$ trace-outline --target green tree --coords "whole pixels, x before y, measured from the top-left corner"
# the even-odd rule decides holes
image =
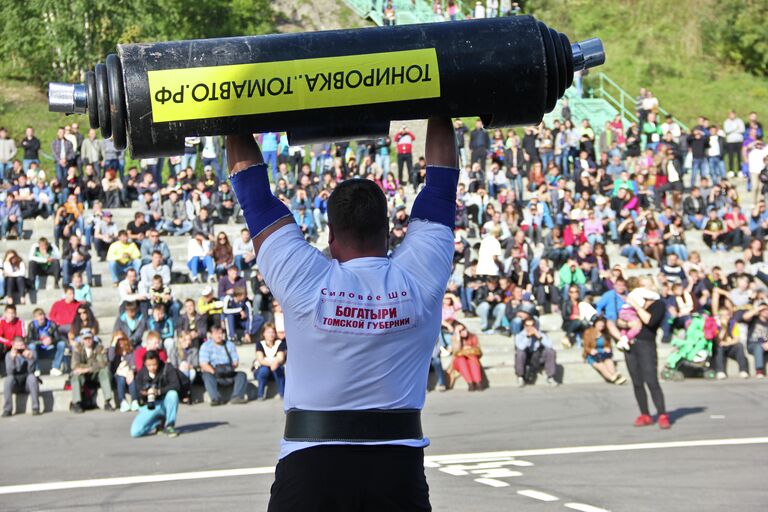
[[[41,84],[52,80],[73,81],[82,79],[83,72],[104,59],[106,54],[114,51],[117,43],[125,43],[220,37],[273,32],[275,16],[268,0],[138,0],[126,1],[104,0],[26,0],[0,0],[0,26],[4,35],[0,40],[0,54],[4,56],[0,66],[2,75]]]
[[[708,37],[707,41],[721,57],[742,66],[746,70],[757,76],[768,76],[768,39],[765,34],[767,17],[765,0],[720,0],[717,10],[708,10],[708,16],[703,23],[703,31]]]

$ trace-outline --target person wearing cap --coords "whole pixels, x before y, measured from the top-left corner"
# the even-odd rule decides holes
[[[70,378],[72,393],[72,402],[71,409],[75,414],[84,412],[82,401],[82,386],[98,383],[104,398],[104,411],[113,411],[114,408],[111,403],[112,395],[111,378],[106,351],[101,344],[94,344],[94,337],[90,330],[83,330],[77,338],[72,354],[71,364],[72,370]]]
[[[210,169],[212,172],[215,168],[219,181],[225,181],[226,177],[219,162],[218,158],[221,151],[221,142],[219,136],[206,136],[202,138],[201,158],[205,170]]]
[[[197,311],[204,319],[204,323],[207,331],[213,326],[220,326],[221,324],[223,309],[223,303],[214,294],[213,288],[209,285],[206,285],[201,291],[197,304]]]
[[[94,242],[97,253],[101,261],[105,261],[108,250],[111,244],[117,239],[118,233],[118,227],[113,221],[112,213],[108,210],[104,210],[99,217],[94,217],[93,233],[92,237]],[[96,211],[94,211],[94,216],[96,215]]]
[[[451,119],[430,119],[427,130],[426,158],[428,165],[426,183],[413,204],[407,238],[391,256],[387,257],[387,236],[389,229],[386,198],[376,182],[364,179],[347,180],[337,186],[328,201],[330,259],[306,243],[288,208],[270,191],[267,173],[257,144],[247,136],[228,137],[228,151],[233,185],[254,242],[259,268],[284,313],[286,338],[293,344],[286,365],[287,380],[285,393],[286,427],[269,508],[270,512],[317,509],[318,503],[335,503],[334,510],[381,509],[384,502],[389,510],[430,510],[422,449],[430,443],[421,430],[420,413],[425,397],[429,363],[440,328],[442,300],[451,271],[457,183],[459,174],[455,135]],[[360,473],[363,465],[371,470]]]
[[[603,224],[604,230],[608,232],[611,240],[615,243],[619,238],[616,210],[615,212],[610,206],[610,200],[604,196],[599,196],[595,198],[595,206],[594,210],[596,218],[600,220]]]
[[[749,324],[747,343],[747,350],[754,358],[755,369],[757,378],[761,379],[765,378],[766,368],[765,364],[768,353],[768,305],[765,301],[760,301],[751,309],[742,314],[740,321]]]
[[[209,197],[217,189],[219,184],[219,180],[213,173],[213,166],[205,166],[204,169],[204,174],[202,178],[198,183],[202,185],[202,191]]]

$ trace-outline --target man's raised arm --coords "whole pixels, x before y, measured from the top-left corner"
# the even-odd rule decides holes
[[[274,232],[286,225],[294,222],[291,212],[271,191],[268,176],[268,170],[257,142],[252,135],[231,135],[226,137],[227,155],[230,166],[230,178],[233,189],[240,205],[252,240],[254,251],[257,256],[263,242]]]
[[[458,165],[458,154],[453,123],[450,118],[432,118],[428,120],[425,154],[427,165],[426,181],[425,186],[415,200],[410,218],[440,223],[453,230],[455,221],[456,195],[459,174]]]

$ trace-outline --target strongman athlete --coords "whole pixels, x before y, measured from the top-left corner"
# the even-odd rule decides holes
[[[266,283],[284,310],[286,338],[290,340],[285,397],[286,424],[268,511],[431,511],[423,463],[423,448],[430,443],[421,430],[420,411],[423,407],[432,350],[440,328],[442,299],[452,266],[456,187],[459,173],[454,130],[450,119],[429,120],[426,143],[427,176],[425,186],[414,202],[406,238],[391,256],[387,256],[389,224],[385,194],[373,181],[352,178],[337,185],[328,202],[330,260],[306,242],[287,207],[272,194],[259,148],[251,136],[230,136],[227,141],[231,180],[253,240],[258,264]]]

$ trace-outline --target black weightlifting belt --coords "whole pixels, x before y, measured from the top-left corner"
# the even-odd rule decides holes
[[[419,409],[401,409],[385,410],[379,409],[344,411],[314,411],[291,409],[286,414],[284,437],[285,441],[302,442],[377,442],[408,439],[419,440],[423,438]]]

